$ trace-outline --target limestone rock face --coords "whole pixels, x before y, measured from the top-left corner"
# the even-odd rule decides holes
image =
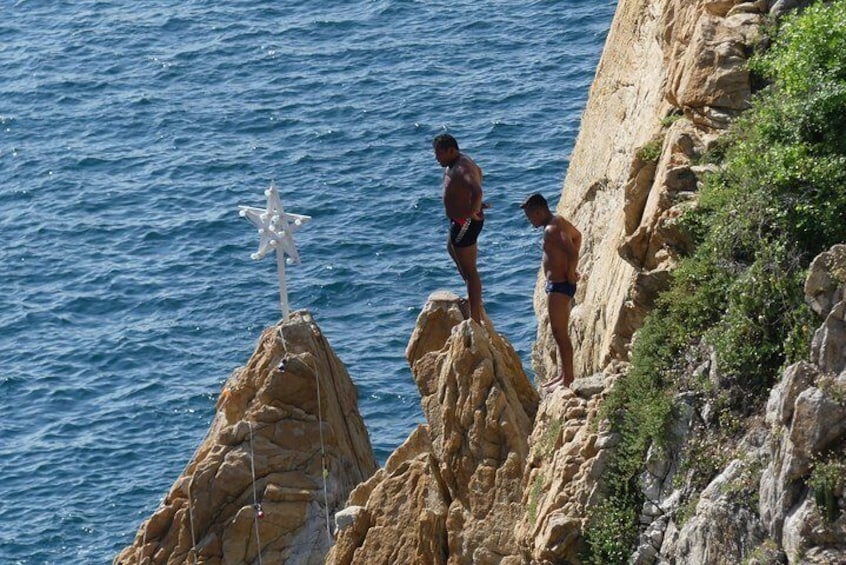
[[[841,266],[846,265],[846,244],[834,245],[829,251],[819,254],[810,265],[804,289],[808,305],[820,316],[827,315],[835,304],[844,299],[843,290],[846,285],[846,270]]]
[[[688,244],[676,221],[685,208],[695,204],[695,194],[708,167],[694,164],[738,113],[746,107],[750,92],[749,78],[744,65],[768,8],[767,2],[742,2],[738,0],[620,0],[589,96],[557,212],[572,221],[584,234],[579,267],[582,276],[571,316],[570,334],[574,341],[576,378],[600,372],[614,359],[626,359],[632,334],[640,327],[658,292],[666,288],[679,251]],[[540,381],[554,375],[558,363],[548,321],[543,281],[539,278],[535,291],[535,309],[538,316],[538,337],[533,353],[533,364]]]
[[[225,385],[211,429],[184,471],[153,515],[141,527],[132,546],[123,550],[114,560],[115,564],[174,564],[189,563],[228,564],[253,563],[260,552],[264,563],[322,564],[332,542],[327,524],[355,486],[370,477],[377,468],[367,433],[358,411],[356,390],[344,367],[307,312],[295,312],[287,322],[264,331],[247,365],[235,372]]]
[[[414,563],[503,564],[520,562],[513,526],[523,515],[521,480],[529,451],[528,440],[538,402],[538,395],[523,371],[517,353],[486,321],[485,328],[463,317],[457,296],[436,292],[421,312],[406,354],[421,395],[423,410],[429,425],[419,427],[372,478],[353,492],[348,505],[364,508],[339,532],[337,544],[330,554],[328,563]]]
[[[758,37],[758,29],[763,20],[763,6],[753,3],[676,2],[666,14],[665,38],[668,44],[668,80],[667,99],[675,106],[684,110],[694,123],[711,128],[724,128],[737,113],[747,107],[749,92],[749,78],[745,63],[751,50],[750,46]],[[727,4],[735,4],[728,11],[722,13]]]
[[[699,498],[694,515],[679,530],[673,522],[665,534],[660,554],[669,557],[671,563],[702,563],[728,565],[744,562],[756,547],[766,539],[766,534],[756,511],[737,503],[739,485],[744,483],[751,462],[737,459],[731,462],[728,467],[709,484]]]
[[[369,480],[355,489],[349,498],[349,506],[337,516],[338,538],[327,559],[327,563],[345,564],[354,563],[424,563],[431,564],[446,563],[448,556],[447,529],[448,492],[440,480],[437,463],[433,456],[427,426],[419,426],[392,455],[381,469]]]

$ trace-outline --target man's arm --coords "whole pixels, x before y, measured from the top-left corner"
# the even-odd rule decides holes
[[[568,255],[572,255],[578,251],[564,228],[557,222],[551,222],[544,230],[544,235],[545,243],[549,243],[552,247],[552,249],[559,249]]]
[[[582,235],[580,231],[570,222],[566,219],[562,218],[565,227],[571,240],[577,254],[580,250],[582,239]]]
[[[479,219],[479,215],[483,207],[483,201],[482,203],[483,194],[481,186],[468,171],[464,170],[461,176],[465,185],[469,192],[469,204],[470,208],[468,216]]]
[[[561,232],[568,232],[572,253],[574,260],[571,268],[572,272],[567,275],[577,281],[581,280],[581,274],[577,269],[582,238],[581,232],[570,222],[562,217],[563,228]]]
[[[578,255],[579,248],[575,243],[566,230],[558,228],[559,239],[561,243],[561,246],[565,253],[569,255]]]

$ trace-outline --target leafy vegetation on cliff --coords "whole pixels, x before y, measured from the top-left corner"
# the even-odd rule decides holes
[[[630,374],[616,386],[604,409],[623,439],[613,464],[608,495],[587,532],[588,563],[624,563],[633,550],[638,530],[637,516],[643,499],[637,482],[649,445],[665,445],[674,396],[689,390],[714,407],[710,433],[728,437],[738,432],[738,419],[759,409],[784,364],[807,357],[813,319],[803,300],[803,283],[807,266],[816,254],[846,239],[846,0],[817,4],[782,22],[769,51],[752,59],[750,68],[770,84],[753,99],[752,108],[735,123],[725,139],[720,171],[706,181],[697,206],[683,220],[697,246],[677,267],[671,289],[662,295],[634,341]],[[717,363],[710,371],[700,369],[713,360]],[[712,478],[703,468],[702,485]]]

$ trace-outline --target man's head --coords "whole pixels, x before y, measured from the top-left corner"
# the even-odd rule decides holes
[[[527,218],[534,227],[538,227],[548,222],[551,215],[547,201],[540,193],[534,193],[527,198],[520,206],[524,211]]]
[[[446,167],[452,165],[459,156],[459,147],[456,139],[452,136],[448,134],[440,134],[434,138],[432,145],[434,150],[435,156],[440,165]]]

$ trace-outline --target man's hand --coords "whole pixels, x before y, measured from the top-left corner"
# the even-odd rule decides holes
[[[491,208],[491,204],[487,201],[482,202],[482,203],[479,211],[472,214],[470,217],[475,220],[481,220],[482,218],[481,214],[482,210],[486,209]]]

